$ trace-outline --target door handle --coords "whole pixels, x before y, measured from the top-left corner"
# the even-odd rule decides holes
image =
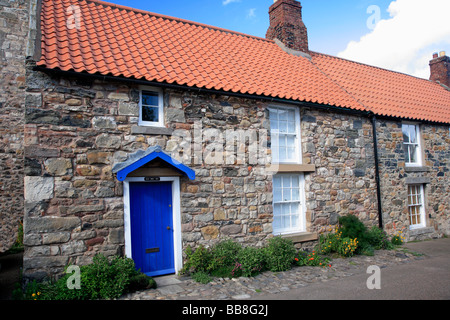
[[[169,226],[166,227],[167,230],[171,230],[171,227]]]

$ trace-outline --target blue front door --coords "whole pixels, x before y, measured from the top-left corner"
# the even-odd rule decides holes
[[[132,256],[137,268],[142,272],[150,276],[154,276],[175,273],[174,260],[174,251],[172,191],[172,182],[157,182],[153,183],[137,182],[130,182],[130,204],[131,238]]]

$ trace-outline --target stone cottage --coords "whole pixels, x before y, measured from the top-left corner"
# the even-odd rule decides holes
[[[182,266],[184,248],[231,238],[246,245],[262,245],[266,239],[278,234],[290,238],[300,247],[315,241],[328,225],[337,223],[339,216],[353,214],[369,225],[379,225],[391,234],[403,229],[410,239],[439,237],[449,234],[450,195],[450,122],[449,59],[444,53],[435,55],[431,61],[431,81],[310,51],[300,3],[294,0],[278,0],[269,8],[270,24],[266,39],[95,0],[31,0],[14,2],[2,1],[0,31],[2,69],[0,174],[2,205],[2,241],[6,247],[14,234],[18,219],[24,219],[24,275],[31,279],[60,273],[67,264],[86,264],[98,253],[131,256],[140,268],[149,275],[176,273]]]

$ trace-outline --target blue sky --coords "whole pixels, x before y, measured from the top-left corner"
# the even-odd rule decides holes
[[[164,1],[156,0],[111,0],[110,2],[202,23],[261,37],[265,37],[269,22],[268,9],[274,0],[227,0],[203,0],[168,0]],[[312,50],[335,55],[340,51],[344,50],[349,41],[356,40],[369,31],[366,26],[366,22],[370,15],[365,12],[369,6],[375,4],[380,7],[383,15],[387,18],[388,14],[386,10],[391,0],[356,0],[348,1],[326,0],[301,0],[304,22],[308,29],[310,48]]]
[[[450,26],[446,12],[450,12],[450,0],[302,0],[303,19],[308,31],[310,50],[333,55],[425,78],[429,77],[429,68],[428,63],[434,51],[446,50],[450,54]],[[109,2],[211,25],[260,37],[264,37],[269,24],[268,10],[273,0],[162,0],[109,0]],[[370,27],[367,22],[378,22]],[[372,10],[374,6],[380,14]]]

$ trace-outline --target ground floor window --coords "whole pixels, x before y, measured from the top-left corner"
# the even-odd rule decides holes
[[[305,231],[304,196],[304,174],[279,174],[273,176],[273,213],[274,217],[273,224],[273,234],[285,234]]]
[[[424,189],[423,185],[409,185],[408,188],[408,208],[410,227],[412,229],[416,228],[425,227],[425,216],[424,193]]]

